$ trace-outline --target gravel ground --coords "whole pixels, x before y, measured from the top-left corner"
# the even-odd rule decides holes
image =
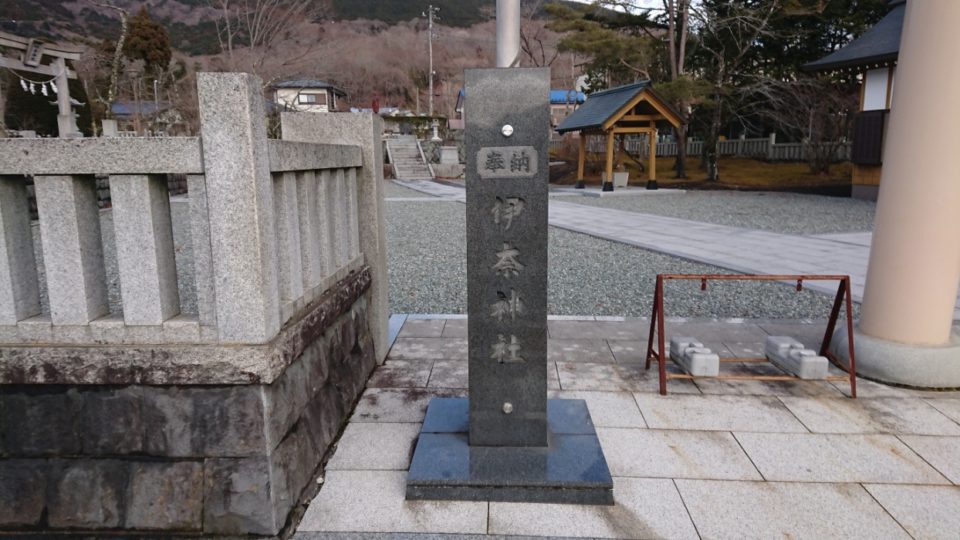
[[[549,233],[549,265],[548,313],[560,315],[650,316],[656,273],[732,273],[722,269],[551,227]],[[398,202],[387,202],[387,224],[391,312],[396,313],[466,313],[465,205],[455,202]],[[808,291],[797,293],[793,287],[774,283],[716,283],[701,293],[698,283],[667,283],[665,307],[668,316],[772,318],[826,318],[833,298]]]
[[[384,181],[384,189],[385,197],[388,198],[405,197],[403,198],[416,197],[425,198],[430,196],[430,195],[404,187],[391,181]]]
[[[787,193],[720,192],[716,191],[704,192],[693,191],[682,194],[647,196],[642,195],[599,198],[582,197],[564,201],[594,206],[660,215],[716,224],[764,230],[779,233],[809,235],[835,233],[871,231],[873,227],[875,203],[855,199]]]

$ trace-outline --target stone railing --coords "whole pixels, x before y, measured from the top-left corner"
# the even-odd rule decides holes
[[[60,533],[86,531],[89,535],[175,532],[213,536],[278,535],[292,509],[309,493],[320,464],[378,361],[385,358],[388,316],[380,119],[369,114],[283,114],[283,140],[267,140],[261,80],[249,74],[198,74],[201,133],[199,138],[0,139],[0,480],[0,530]],[[113,207],[99,210],[95,176],[107,178]],[[186,175],[187,195],[170,196],[167,180],[169,175]],[[31,221],[26,179],[33,179],[39,218]]]
[[[104,344],[165,343],[264,343],[276,335],[280,327],[339,279],[362,265],[358,181],[362,160],[360,146],[269,140],[252,128],[250,104],[220,100],[202,90],[205,85],[216,86],[217,76],[201,77],[202,137],[193,138],[7,139],[0,142],[0,343]],[[176,253],[173,231],[174,219],[166,183],[166,174],[188,175],[187,209],[176,217],[189,220],[189,246]],[[102,232],[93,174],[110,175],[113,235]],[[35,253],[27,202],[26,176],[33,176],[39,213],[40,253]],[[105,251],[115,256],[119,301],[112,307]],[[193,278],[186,296],[196,297],[188,312],[181,303],[178,268]],[[106,251],[100,237],[113,236],[115,247]]]

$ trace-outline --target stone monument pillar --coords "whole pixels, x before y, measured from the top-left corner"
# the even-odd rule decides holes
[[[584,400],[547,400],[547,248],[549,108],[549,69],[479,69],[466,71],[466,91],[471,103],[466,128],[466,149],[469,370],[469,398],[438,398],[431,400],[408,476],[407,499],[453,499],[613,504],[612,480]]]

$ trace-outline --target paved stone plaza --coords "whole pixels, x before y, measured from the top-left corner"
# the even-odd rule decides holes
[[[512,503],[404,501],[404,479],[426,406],[432,396],[465,396],[467,385],[466,319],[462,317],[393,316],[394,343],[386,363],[374,373],[327,466],[323,486],[305,512],[295,539],[428,538],[433,534],[624,538],[956,538],[960,523],[960,392],[927,392],[897,388],[859,380],[857,401],[849,399],[846,382],[669,381],[669,396],[658,395],[656,369],[645,371],[642,363],[649,324],[641,319],[549,320],[549,397],[586,399],[614,479],[615,507]],[[810,347],[818,346],[824,323],[793,321],[668,321],[667,333],[693,335],[723,356],[758,356],[766,335],[791,335]],[[727,369],[768,373],[777,369],[765,364],[734,364]]]

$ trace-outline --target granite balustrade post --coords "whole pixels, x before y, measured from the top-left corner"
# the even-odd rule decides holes
[[[51,314],[52,325],[85,325],[109,313],[109,307],[100,228],[100,220],[94,177],[81,175],[67,176],[37,175],[34,180],[42,241],[42,246]]]
[[[110,185],[124,321],[127,325],[158,325],[180,313],[180,302],[177,281],[169,197],[166,177],[161,175],[111,175]]]
[[[364,113],[341,113],[313,114],[281,113],[282,134],[285,140],[316,143],[356,145],[360,147],[364,165],[357,171],[357,213],[359,232],[359,248],[371,270],[372,278],[368,319],[378,361],[382,363],[386,359],[389,310],[388,293],[389,287],[386,250],[386,233],[384,216],[382,120],[376,115]],[[329,172],[324,170],[319,193],[324,193],[323,184],[333,180]]]
[[[273,187],[269,162],[262,81],[254,75],[242,73],[199,73],[197,81],[212,259],[214,276],[218,335],[221,343],[266,343],[276,335],[280,327],[276,224]]]
[[[0,325],[14,325],[19,321],[41,313],[39,290],[28,203],[28,197],[24,176],[0,176]]]

